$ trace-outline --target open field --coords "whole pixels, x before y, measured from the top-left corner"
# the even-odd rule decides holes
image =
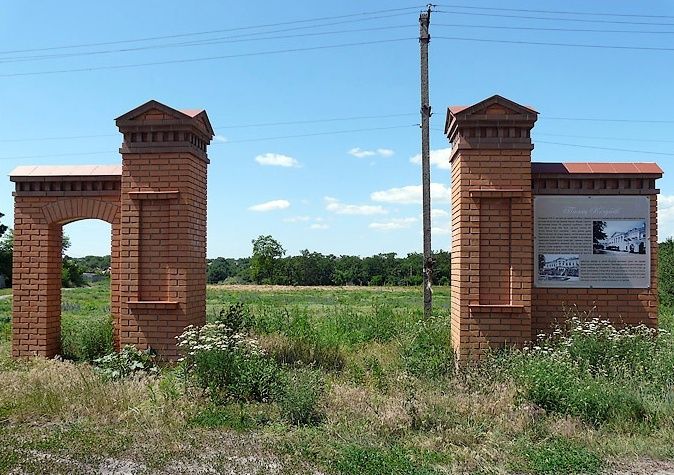
[[[158,375],[138,373],[122,380],[102,377],[89,363],[58,360],[12,361],[9,357],[11,298],[0,301],[0,473],[328,473],[351,474],[529,473],[674,473],[674,444],[673,341],[670,335],[634,335],[624,338],[598,326],[593,335],[572,340],[573,356],[559,350],[495,355],[486,365],[455,373],[449,338],[449,288],[436,288],[434,319],[423,322],[419,288],[304,288],[236,286],[208,286],[207,311],[209,320],[217,320],[237,302],[245,304],[241,323],[290,382],[283,396],[264,399],[224,397],[195,384],[180,366],[163,367]],[[109,295],[105,282],[86,289],[63,292],[63,347],[71,359],[90,360],[110,351]],[[662,325],[672,330],[671,312],[663,312]]]

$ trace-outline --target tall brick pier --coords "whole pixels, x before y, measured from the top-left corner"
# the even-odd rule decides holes
[[[92,217],[112,224],[111,253],[111,309],[116,349],[128,345],[155,350],[161,357],[171,359],[177,356],[175,338],[187,325],[205,323],[207,149],[214,133],[205,111],[180,111],[154,101],[150,101],[118,118],[116,122],[123,137],[121,166],[18,167],[9,177],[16,183],[15,200],[12,351],[14,356],[53,356],[60,351],[61,275],[61,238],[63,224]]]
[[[619,324],[645,323],[650,326],[657,326],[657,196],[656,179],[662,176],[662,170],[655,163],[532,163],[531,131],[539,115],[535,110],[499,96],[493,96],[471,106],[449,107],[445,130],[451,144],[452,236],[451,259],[451,319],[453,344],[460,361],[479,359],[488,348],[523,344],[567,317],[564,308],[574,307],[610,319]],[[536,227],[536,201],[538,196],[551,197],[560,204],[559,219],[539,218],[540,231],[550,222],[576,240],[572,226],[578,226],[577,243],[558,243],[554,251],[545,251],[551,239],[539,245],[539,253],[535,255]],[[591,212],[606,226],[639,226],[634,243],[648,241],[647,245],[636,245],[624,252],[602,245],[598,236],[593,237]],[[598,282],[592,280],[592,274],[615,267],[614,276],[609,272]],[[555,267],[544,259],[555,259],[569,263],[569,269]],[[579,208],[586,220],[563,215]],[[582,208],[584,202],[596,204]]]

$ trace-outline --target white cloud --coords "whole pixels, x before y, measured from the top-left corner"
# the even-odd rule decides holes
[[[391,157],[394,153],[393,149],[383,148],[378,148],[374,150],[366,150],[356,147],[349,150],[348,153],[353,156],[358,158],[362,158],[375,156],[386,157]]]
[[[295,167],[299,167],[300,166],[298,161],[292,157],[280,154],[272,153],[267,153],[255,156],[255,161],[259,164],[265,166]]]
[[[387,211],[381,205],[362,205],[344,204],[335,198],[329,197],[325,197],[324,199],[326,203],[326,210],[339,214],[346,215],[366,215],[387,214]]]
[[[216,134],[213,139],[216,142],[224,143],[228,142],[228,139],[225,137],[221,135],[218,135]]]
[[[369,150],[364,150],[358,147],[356,147],[349,150],[348,153],[353,156],[359,158],[363,158],[376,155],[376,152]]]
[[[658,196],[658,229],[659,233],[658,240],[663,241],[669,237],[674,237],[674,195],[661,195]]]
[[[449,160],[451,152],[451,148],[445,148],[441,149],[430,150],[430,164],[436,166],[441,169],[450,169],[450,165]],[[410,162],[414,164],[421,164],[421,154],[417,154],[410,158]]]
[[[368,227],[372,229],[384,231],[401,229],[408,228],[418,220],[412,216],[407,218],[395,218],[391,220],[384,222],[374,222],[370,223]]]
[[[371,199],[376,202],[403,204],[420,204],[422,201],[422,190],[421,185],[412,185],[396,188],[391,188],[387,190],[371,192]],[[431,200],[435,202],[448,203],[451,201],[451,193],[450,188],[438,183],[431,183],[430,187],[431,193]]]
[[[451,229],[449,225],[448,226],[442,227],[432,227],[431,232],[432,235],[439,236],[447,236],[451,235]]]
[[[260,212],[265,212],[277,210],[281,210],[290,207],[290,202],[286,200],[274,200],[254,205],[247,208],[251,211]]]
[[[292,217],[284,218],[283,221],[289,223],[308,222],[311,218],[308,216],[294,216]]]
[[[435,208],[431,210],[431,217],[434,219],[439,219],[451,216],[449,212],[443,209],[439,209]]]
[[[310,229],[317,230],[324,230],[329,228],[329,225],[325,224],[317,223],[315,223],[310,225]]]

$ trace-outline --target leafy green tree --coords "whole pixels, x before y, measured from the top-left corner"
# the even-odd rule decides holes
[[[335,259],[334,265],[333,278],[335,285],[365,285],[369,280],[364,269],[363,260],[357,256],[343,255]]]
[[[111,265],[111,255],[101,256],[90,256],[92,255],[79,258],[73,258],[78,264],[82,268],[83,272],[92,273],[104,273]]]
[[[83,287],[85,284],[82,270],[75,260],[65,255],[62,262],[62,287],[72,288],[75,287]]]
[[[11,286],[13,251],[13,234],[12,230],[8,230],[7,226],[3,224],[0,224],[0,274],[5,277],[5,286]],[[0,218],[4,217],[4,214],[0,213]]]
[[[435,260],[433,276],[434,284],[439,285],[450,285],[451,265],[451,252],[440,250],[438,251],[434,251],[433,255]]]
[[[670,237],[664,242],[659,244],[658,251],[659,262],[658,269],[659,277],[658,286],[660,301],[663,305],[670,306],[674,305],[674,240]]]
[[[62,254],[65,255],[66,252],[71,246],[72,245],[70,237],[68,236],[62,231],[62,242],[61,246],[62,250]]]
[[[71,247],[71,241],[69,237],[63,233],[62,238],[61,251],[62,249],[62,287],[72,288],[73,287],[81,287],[85,285],[83,273],[84,273],[82,269],[78,264],[76,260],[66,255],[66,251]]]
[[[223,258],[219,258],[212,260],[208,263],[207,274],[207,279],[208,283],[216,283],[223,282],[232,275],[232,270],[229,263],[227,259]]]
[[[286,252],[282,245],[270,235],[262,235],[252,241],[253,247],[253,253],[250,266],[251,274],[252,278],[255,283],[274,283],[275,272],[279,266],[277,262]]]

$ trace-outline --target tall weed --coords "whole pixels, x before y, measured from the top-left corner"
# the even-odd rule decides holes
[[[502,365],[518,384],[522,395],[546,410],[577,416],[593,424],[636,422],[653,423],[654,419],[673,416],[671,404],[665,403],[674,385],[674,341],[668,332],[651,329],[641,325],[619,329],[609,322],[594,318],[586,320],[574,315],[563,328],[557,328],[550,337],[541,336],[541,340],[533,347],[511,353],[500,360]]]
[[[62,322],[61,335],[61,355],[66,358],[81,361],[92,361],[113,351],[113,330],[112,319],[109,315],[102,317],[80,318],[64,318]]]
[[[451,341],[451,333],[448,319],[433,316],[430,320],[418,320],[409,335],[404,339],[401,356],[404,369],[417,377],[436,378],[454,373],[455,365],[454,353]]]

